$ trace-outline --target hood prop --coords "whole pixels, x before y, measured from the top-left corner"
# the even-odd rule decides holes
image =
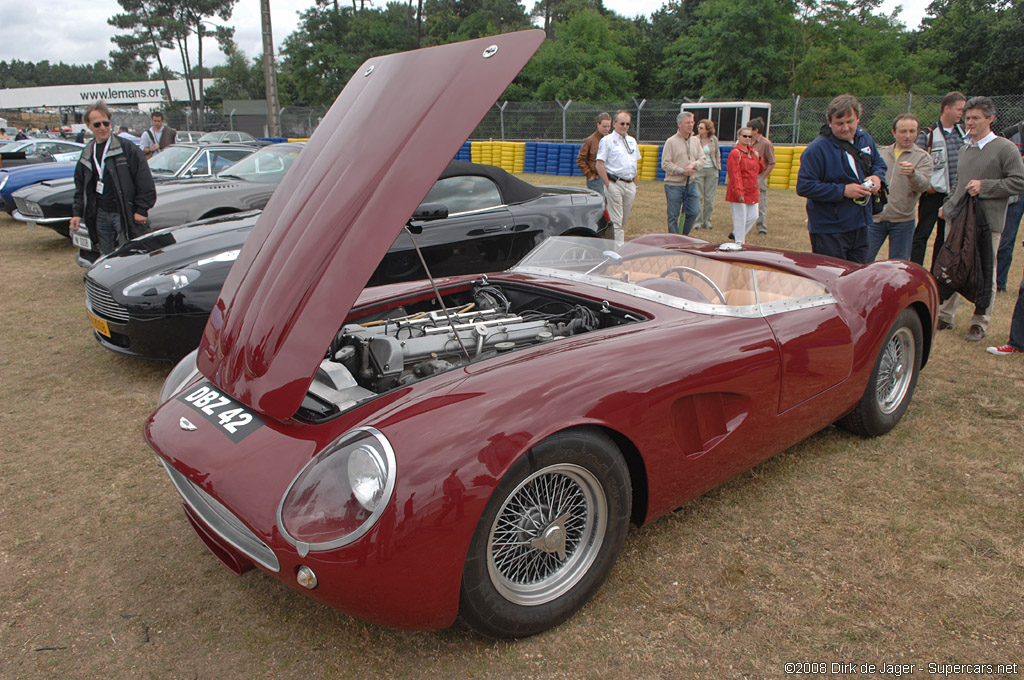
[[[438,288],[413,234],[412,223],[412,217],[404,228],[411,241],[422,265],[440,306],[446,317],[449,327],[460,346],[468,362],[473,361],[459,334],[455,328],[454,322],[448,309],[443,301]]]

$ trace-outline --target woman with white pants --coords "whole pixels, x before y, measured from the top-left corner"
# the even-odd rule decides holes
[[[730,236],[738,243],[743,243],[746,235],[758,217],[758,207],[760,195],[758,183],[758,176],[765,168],[764,160],[752,146],[752,131],[747,127],[743,127],[738,134],[737,143],[727,158],[727,187],[726,200],[730,203],[732,214],[733,230]]]

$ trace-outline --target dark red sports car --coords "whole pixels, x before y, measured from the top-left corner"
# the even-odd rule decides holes
[[[937,295],[933,279],[916,264],[888,261],[862,266],[818,256],[702,241],[669,233],[634,240],[615,250],[595,239],[549,238],[509,272],[395,284],[359,291],[450,157],[542,41],[544,32],[530,31],[370,59],[352,79],[294,166],[272,198],[228,276],[198,349],[171,373],[145,433],[184,500],[187,516],[212,553],[239,574],[255,566],[314,598],[368,621],[401,628],[444,628],[460,616],[475,629],[494,636],[525,636],[556,625],[581,607],[609,575],[631,523],[643,525],[836,421],[861,435],[881,435],[896,425],[907,408],[932,339]]]

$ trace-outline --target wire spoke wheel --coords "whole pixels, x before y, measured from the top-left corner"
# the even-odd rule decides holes
[[[568,463],[549,466],[530,475],[517,486],[502,505],[491,527],[487,550],[487,569],[494,588],[510,602],[526,606],[540,605],[554,600],[572,588],[588,571],[599,553],[606,531],[608,516],[608,505],[603,488],[595,476],[585,468]]]
[[[913,395],[923,358],[924,339],[921,320],[915,309],[907,308],[895,320],[879,350],[872,372],[860,401],[851,412],[836,423],[842,427],[861,436],[874,437],[887,433],[900,421],[907,409]]]
[[[626,538],[631,514],[632,496],[630,471],[613,439],[595,428],[579,427],[556,432],[539,442],[512,463],[495,488],[479,520],[467,552],[460,589],[459,615],[469,626],[482,634],[505,638],[530,636],[557,625],[578,611],[606,581]]]
[[[911,379],[914,373],[915,341],[913,333],[907,327],[899,329],[889,340],[883,350],[879,365],[876,384],[877,396],[880,411],[885,414],[892,414],[899,406],[903,400],[911,383]]]

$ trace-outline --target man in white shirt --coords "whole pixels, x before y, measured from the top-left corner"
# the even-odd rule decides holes
[[[613,117],[613,132],[601,138],[598,149],[596,167],[599,175],[605,187],[606,205],[609,216],[613,224],[613,232],[616,245],[621,245],[624,241],[624,227],[628,220],[635,197],[638,166],[641,156],[636,139],[627,134],[631,123],[631,114],[625,111],[619,111]]]

